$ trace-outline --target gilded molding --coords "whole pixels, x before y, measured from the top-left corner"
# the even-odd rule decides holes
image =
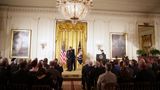
[[[43,12],[50,13],[57,12],[57,9],[55,8],[47,8],[33,7],[25,7],[11,6],[0,6],[0,11],[4,11],[17,12]]]
[[[14,12],[18,12],[16,11],[21,12],[37,12],[35,13],[39,12],[43,12],[44,14],[44,12],[49,13],[57,13],[58,11],[59,10],[55,7],[46,8],[44,7],[29,7],[25,6],[27,7],[17,6],[13,6],[5,5],[3,6],[4,5],[0,6],[0,11],[3,10],[5,11],[6,10]],[[101,10],[93,9],[90,11],[90,15],[111,15],[111,16],[113,15],[118,16],[116,15],[121,16],[160,16],[160,13],[152,13],[152,14],[137,12],[129,12],[117,11],[113,11]]]

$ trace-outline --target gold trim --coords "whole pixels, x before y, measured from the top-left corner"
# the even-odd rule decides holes
[[[125,35],[125,56],[126,56],[128,52],[126,51],[128,51],[127,48],[128,44],[127,46],[127,40],[128,36],[127,38],[127,33],[121,32],[111,32],[110,35],[110,50],[111,54],[110,55],[111,59],[115,59],[112,54],[112,48],[113,50],[112,44],[112,40],[113,42],[112,37],[113,34],[118,35]],[[122,59],[122,57],[118,57],[118,59]]]
[[[30,58],[31,44],[31,39],[32,31],[29,29],[11,29],[11,38],[10,51],[10,58]],[[13,53],[13,41],[14,37],[13,39],[14,35],[13,37],[14,32],[25,32],[29,33],[28,36],[28,40],[29,38],[28,43],[28,51],[27,56],[17,56],[19,55],[15,56],[17,55],[12,55]]]
[[[144,25],[138,25],[138,33],[139,47],[141,49],[147,49],[143,47],[142,46],[142,36],[145,35],[150,35],[150,33],[152,37],[151,38],[152,41],[150,42],[151,44],[151,46],[147,48],[149,49],[153,47],[154,45],[155,47],[155,27],[152,25],[146,25],[148,26]]]

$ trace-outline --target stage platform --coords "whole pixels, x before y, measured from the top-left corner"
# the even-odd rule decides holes
[[[62,72],[63,79],[67,81],[68,80],[72,80],[76,81],[79,80],[77,81],[81,80],[82,75],[81,72],[81,70],[83,69],[79,68],[74,71],[70,71],[64,70],[63,74]]]

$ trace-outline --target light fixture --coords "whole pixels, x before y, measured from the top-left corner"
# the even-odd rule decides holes
[[[47,43],[42,43],[40,44],[42,49],[44,49],[47,45]]]
[[[93,1],[91,0],[57,0],[57,5],[62,13],[65,17],[66,19],[77,20],[85,18],[86,15],[89,9],[89,8],[93,6]]]

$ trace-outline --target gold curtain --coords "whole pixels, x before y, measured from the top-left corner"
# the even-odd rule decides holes
[[[87,23],[85,22],[78,22],[75,24],[74,24],[70,21],[57,21],[56,24],[56,55],[55,55],[57,59],[58,57],[58,59],[61,64],[60,55],[62,47],[63,42],[65,46],[65,51],[67,51],[71,45],[75,50],[75,55],[77,55],[78,50],[79,42],[81,43],[81,47],[83,52],[83,63],[85,62],[86,54],[86,50],[87,34]],[[76,60],[77,62],[77,59]]]

